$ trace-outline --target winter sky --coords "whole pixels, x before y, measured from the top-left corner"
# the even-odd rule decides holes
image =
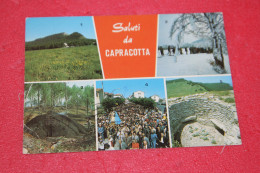
[[[92,17],[90,16],[86,16],[84,17],[45,17],[27,18],[26,21],[26,32],[25,41],[32,41],[38,38],[40,38],[45,37],[50,35],[64,32],[68,34],[70,34],[74,32],[78,32],[85,36],[87,38],[95,39],[96,38],[93,23]]]
[[[103,81],[104,92],[107,92],[117,94],[121,94],[126,98],[133,94],[133,92],[138,91],[143,91],[145,95],[145,97],[149,97],[153,95],[158,95],[161,99],[165,98],[165,92],[164,83],[163,79],[157,78],[159,79],[139,79],[119,80],[111,80]],[[102,81],[97,81],[96,84],[96,88],[102,88]]]
[[[159,15],[159,23],[158,40],[158,46],[169,45],[175,45],[177,37],[176,38],[176,34],[171,38],[169,37],[170,33],[170,31],[171,27],[174,22],[180,15],[181,14],[161,14],[163,15]],[[185,35],[184,40],[182,40],[186,43],[190,43],[197,40],[199,39],[191,35]]]
[[[233,86],[232,81],[232,80],[231,76],[227,75],[229,76],[213,76],[197,77],[182,77],[186,80],[194,82],[207,83],[219,83],[220,81],[221,79],[223,83],[227,83],[231,85],[232,86]],[[179,79],[181,78],[169,78],[166,80],[174,80]]]

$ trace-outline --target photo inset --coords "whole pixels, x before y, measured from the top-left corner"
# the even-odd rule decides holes
[[[49,81],[72,80],[97,79],[102,79],[103,77],[96,39],[96,38],[92,17],[52,17],[30,18],[26,19],[25,55],[25,82],[40,81]]]
[[[24,123],[23,146],[23,154],[45,153],[68,152],[91,151],[96,151],[95,111],[94,98],[94,81],[81,81],[79,82],[53,83],[31,83],[25,84],[24,101]]]
[[[173,76],[196,75],[223,74],[230,74],[230,68],[225,35],[223,17],[222,13],[193,13],[189,14],[169,14],[159,15],[158,47],[157,58],[157,76]]]
[[[169,141],[168,122],[166,111],[165,91],[163,79],[135,79],[131,80],[116,80],[96,81],[96,102],[98,109],[98,150],[114,150],[137,149],[162,148],[166,148],[170,147]]]
[[[241,143],[240,131],[238,122],[231,76],[213,76],[209,77],[169,78],[166,82],[167,88],[168,106],[171,131],[172,147],[185,147],[206,146],[229,145],[240,145]]]

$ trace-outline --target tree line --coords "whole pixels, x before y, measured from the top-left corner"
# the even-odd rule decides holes
[[[104,99],[101,104],[102,104],[102,106],[106,112],[109,112],[113,110],[113,107],[115,107],[125,103],[125,99],[123,98],[112,98],[108,97]],[[142,106],[146,109],[154,109],[156,106],[156,104],[153,99],[149,98],[132,98],[128,100],[131,102]]]
[[[31,41],[25,43],[25,50],[34,50],[47,49],[51,49],[65,47],[64,43],[66,43],[69,47],[74,46],[97,45],[96,44],[96,40],[94,39],[88,39],[86,38],[81,34],[77,32],[75,32],[69,35],[65,33],[60,33],[51,35]]]
[[[88,115],[91,110],[94,110],[94,87],[90,86],[81,86],[81,87],[74,85],[73,87],[69,87],[66,83],[38,83],[36,84],[25,84],[25,93],[24,91],[25,99],[25,108],[29,108],[28,107],[37,109],[45,111],[48,110],[52,109],[55,107],[62,107],[66,109],[76,108],[78,115],[78,112],[79,108],[83,106],[86,110],[86,114]]]
[[[83,39],[85,40],[81,40],[65,41],[67,40],[59,41],[52,41],[48,43],[43,43],[27,42],[25,44],[25,49],[26,51],[33,50],[50,49],[60,48],[65,47],[64,43],[68,43],[66,44],[70,47],[73,46],[79,46],[92,45],[96,45],[96,40],[92,39]]]

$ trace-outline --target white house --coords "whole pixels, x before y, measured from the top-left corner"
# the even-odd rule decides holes
[[[132,98],[134,97],[135,98],[144,98],[144,92],[142,91],[135,91],[137,92],[133,92],[133,94],[129,97]]]
[[[151,96],[151,98],[152,99],[156,102],[159,102],[160,98],[158,95],[155,95]]]
[[[68,48],[69,47],[67,43],[64,43],[64,47]]]
[[[116,94],[112,97],[115,98],[123,98],[123,95],[121,94]]]

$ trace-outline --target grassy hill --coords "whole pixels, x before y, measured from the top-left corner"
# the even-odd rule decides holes
[[[198,83],[190,81],[183,79],[175,79],[177,80],[172,80],[166,81],[167,90],[167,94],[168,98],[175,97],[179,97],[183,96],[190,95],[207,92],[210,91],[221,91],[232,90],[233,88],[229,84],[225,83]]]
[[[206,90],[211,91],[219,91],[232,90],[233,88],[233,87],[226,83],[197,83],[199,84],[205,88]]]
[[[25,45],[25,50],[31,50],[50,49],[59,48],[64,47],[64,43],[66,43],[70,46],[82,46],[87,45],[96,44],[96,40],[94,39],[88,39],[86,38],[81,34],[77,32],[75,32],[71,34],[70,35],[63,32],[63,33],[54,34],[52,35],[37,39],[33,41],[26,42]]]
[[[97,46],[95,45],[91,45],[87,46],[73,47],[67,48],[51,49],[28,51],[25,52],[25,82],[34,81],[46,81],[67,80],[73,80],[94,79],[98,79],[102,78],[102,71],[99,58]]]

